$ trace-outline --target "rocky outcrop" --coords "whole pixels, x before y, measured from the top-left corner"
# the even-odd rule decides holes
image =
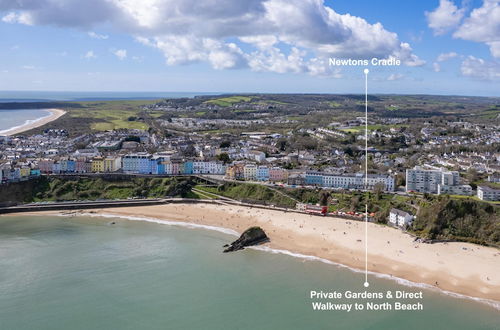
[[[237,240],[233,242],[229,245],[225,245],[226,249],[223,251],[224,253],[228,252],[237,251],[243,249],[247,246],[258,245],[269,241],[269,239],[265,232],[259,227],[251,227],[243,232],[241,236]]]

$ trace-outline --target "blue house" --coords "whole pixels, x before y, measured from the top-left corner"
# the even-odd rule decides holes
[[[193,174],[193,161],[186,161],[184,164],[184,174]]]

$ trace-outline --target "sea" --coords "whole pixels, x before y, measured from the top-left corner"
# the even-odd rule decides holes
[[[166,98],[179,98],[188,97],[190,98],[201,95],[216,95],[222,93],[213,93],[209,92],[205,93],[185,92],[75,92],[41,91],[0,91],[0,103],[21,102],[39,102],[62,101],[101,101],[124,100],[150,100]],[[4,132],[11,129],[26,125],[50,115],[49,111],[41,109],[29,110],[25,109],[7,110],[1,109],[2,120],[0,122],[0,135]]]
[[[85,92],[67,91],[0,91],[0,103],[11,102],[35,102],[58,101],[100,101],[123,100],[131,99],[134,100],[146,100],[166,98],[180,98],[187,97],[189,98],[202,95],[217,95],[223,93],[217,92],[112,92],[104,91],[100,92],[96,91]]]
[[[0,216],[0,330],[17,329],[218,329],[432,329],[500,329],[500,311],[487,304],[469,299],[459,298],[436,291],[370,275],[368,289],[363,288],[364,274],[336,265],[309,258],[258,249],[249,249],[227,254],[222,253],[223,245],[235,239],[235,234],[228,230],[176,225],[166,222],[136,221],[142,219],[89,216]],[[315,311],[312,307],[311,291],[394,292],[398,290],[417,293],[422,291],[422,310],[412,311],[378,310]],[[361,298],[350,302],[365,303]]]
[[[50,111],[43,109],[17,109],[15,110],[0,110],[0,114],[1,118],[0,123],[0,135],[8,130],[30,124],[51,115]]]

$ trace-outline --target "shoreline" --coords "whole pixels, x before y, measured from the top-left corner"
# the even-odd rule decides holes
[[[10,136],[18,134],[44,125],[59,118],[64,115],[66,111],[59,109],[39,109],[42,110],[46,110],[50,112],[50,114],[46,116],[33,120],[27,120],[24,124],[17,126],[11,128],[6,130],[0,131],[0,135]]]
[[[165,205],[85,210],[78,212],[56,212],[52,211],[25,213],[25,215],[44,215],[53,214],[65,216],[77,215],[127,218],[169,224],[177,224],[221,231],[229,234],[240,233],[248,227],[256,225],[262,227],[272,241],[254,249],[286,254],[325,262],[348,268],[360,275],[360,290],[363,290],[364,274],[364,227],[361,223],[338,218],[327,218],[288,212],[250,208],[246,207],[204,204],[171,204]],[[428,244],[414,242],[410,236],[396,229],[369,223],[369,258],[368,271],[371,276],[395,280],[401,284],[434,289],[453,296],[481,301],[500,310],[500,251],[494,248],[479,246],[468,243],[442,243]]]

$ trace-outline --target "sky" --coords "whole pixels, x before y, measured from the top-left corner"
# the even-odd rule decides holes
[[[500,96],[500,0],[424,0],[418,1],[370,0],[121,0],[0,0],[0,90],[75,91],[137,91],[249,93],[364,93],[363,66],[329,66],[329,58],[350,59],[392,58],[401,60],[401,65],[389,67],[369,66],[369,91],[375,93],[475,95],[482,96]]]

